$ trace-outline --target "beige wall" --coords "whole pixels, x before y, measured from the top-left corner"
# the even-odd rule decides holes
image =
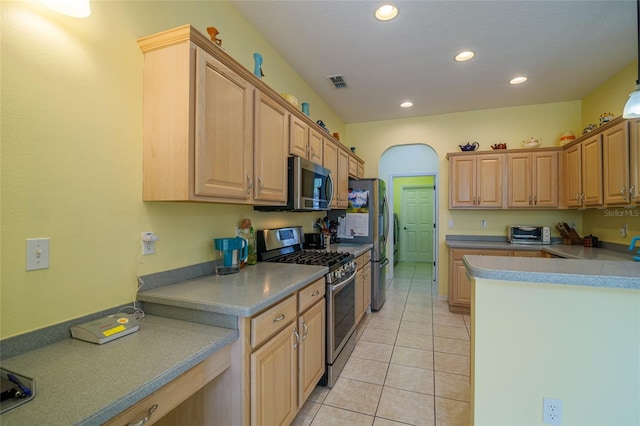
[[[514,211],[488,210],[461,211],[448,209],[448,167],[447,152],[460,152],[458,145],[478,140],[481,150],[491,150],[490,145],[500,142],[506,142],[510,148],[518,148],[523,140],[531,137],[542,138],[544,146],[556,146],[560,135],[567,130],[579,128],[581,118],[581,105],[579,101],[486,110],[396,120],[351,124],[346,125],[348,145],[356,147],[358,155],[366,162],[366,176],[377,176],[380,158],[386,150],[393,146],[419,143],[431,146],[439,157],[438,184],[439,249],[438,270],[439,294],[444,297],[447,293],[448,270],[447,265],[448,259],[445,240],[447,234],[506,235],[506,225],[516,223],[532,223],[551,226],[559,221],[581,223],[581,212],[569,210]],[[487,228],[480,228],[481,219],[487,220]],[[446,228],[450,218],[454,221],[454,228]]]
[[[1,1],[2,107],[0,338],[7,337],[133,301],[137,290],[136,276],[212,260],[211,238],[232,236],[242,217],[250,217],[256,227],[299,224],[311,233],[316,214],[259,213],[246,206],[141,202],[142,83],[143,56],[136,43],[137,38],[188,23],[206,35],[207,26],[217,26],[226,52],[252,71],[254,51],[263,54],[264,81],[279,93],[288,92],[311,104],[311,119],[322,118],[332,130],[344,133],[344,124],[281,57],[226,1],[92,1],[92,15],[86,19],[74,19],[54,13],[36,1]],[[25,242],[26,238],[50,237],[50,269],[25,272]],[[155,255],[141,257],[140,233],[153,230],[159,237]]]
[[[476,279],[472,321],[472,360],[472,387],[473,425],[542,425],[542,404],[544,396],[559,399],[563,402],[562,425],[640,425],[640,363],[640,293],[636,290],[595,288],[578,286],[542,284]]]

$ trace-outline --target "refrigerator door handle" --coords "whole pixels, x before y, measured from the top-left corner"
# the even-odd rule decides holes
[[[388,237],[389,229],[389,214],[386,195],[383,195],[382,213],[384,218],[384,229],[383,242],[382,240],[383,245],[386,245]]]
[[[389,264],[389,260],[390,259],[386,258],[380,263],[380,267],[383,267],[388,265]]]

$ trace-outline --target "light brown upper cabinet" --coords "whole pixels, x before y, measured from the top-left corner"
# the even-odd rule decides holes
[[[566,149],[564,153],[565,171],[565,202],[568,207],[594,207],[603,205],[603,179],[602,156],[602,134],[596,134]]]
[[[506,205],[510,208],[552,208],[558,206],[558,162],[559,150],[551,151],[512,153],[507,153],[507,174],[508,200]]]
[[[290,131],[289,154],[301,157],[320,165],[322,164],[322,159],[323,137],[318,131],[309,127],[307,123],[295,115],[290,115]]]
[[[137,40],[144,54],[143,109],[143,200],[148,201],[196,201],[247,204],[284,204],[286,200],[286,179],[289,130],[287,109],[272,96],[264,95],[269,89],[248,71],[191,26],[187,25]]]
[[[347,208],[348,204],[348,190],[349,168],[349,154],[337,144],[328,138],[324,138],[323,151],[323,166],[331,170],[334,188],[332,207],[338,209]]]
[[[636,205],[640,205],[640,120],[635,120],[630,122],[630,190],[629,188],[630,196],[630,202]]]
[[[450,185],[449,208],[502,208],[504,204],[503,180],[504,176],[504,154],[464,153],[449,154],[449,169]]]
[[[630,171],[630,154],[629,121],[624,121],[602,132],[603,168],[603,189],[604,203],[608,205],[625,205],[630,203],[631,195],[635,190],[632,186]]]

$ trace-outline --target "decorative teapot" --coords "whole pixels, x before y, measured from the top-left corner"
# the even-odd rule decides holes
[[[505,143],[497,143],[491,146],[491,148],[495,150],[502,149],[507,149],[507,144]]]
[[[479,147],[479,143],[477,142],[473,142],[472,144],[468,143],[465,145],[459,145],[460,149],[463,151],[474,151],[478,149]]]
[[[533,148],[541,146],[542,142],[542,139],[538,138],[538,139],[532,137],[528,140],[526,140],[522,141],[523,146],[527,148]]]

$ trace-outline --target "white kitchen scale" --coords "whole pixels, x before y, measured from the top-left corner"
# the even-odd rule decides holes
[[[87,322],[79,325],[71,326],[70,329],[72,337],[81,340],[98,344],[103,344],[132,333],[138,331],[139,327],[139,322],[135,317],[129,314],[119,313]]]

